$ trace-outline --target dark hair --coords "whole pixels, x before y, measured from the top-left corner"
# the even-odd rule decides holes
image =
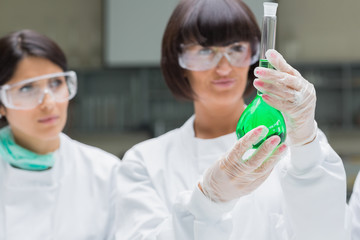
[[[28,56],[41,57],[49,60],[60,67],[63,71],[67,71],[67,61],[65,56],[63,52],[57,44],[53,41],[47,37],[36,32],[32,30],[22,30],[15,32],[11,33],[1,38],[0,39],[0,87],[6,83],[10,80],[14,73],[16,69],[19,62],[24,58]],[[4,116],[1,120],[2,126],[7,122]],[[0,105],[2,105],[1,101]]]
[[[252,57],[256,54],[258,45],[260,40],[260,30],[253,13],[242,0],[181,0],[173,12],[166,27],[163,37],[162,43],[161,62],[161,68],[165,81],[175,97],[182,99],[193,100],[195,95],[188,80],[184,75],[184,70],[179,65],[178,60],[178,56],[181,52],[180,45],[184,43],[196,42],[204,46],[224,46],[237,41],[249,41],[252,49]],[[254,79],[253,71],[258,64],[258,62],[250,66],[247,84],[244,94],[246,97],[253,89],[252,83]]]
[[[24,58],[28,56],[41,57],[49,60],[61,68],[65,71],[67,70],[67,61],[65,56],[63,52],[57,44],[53,41],[47,37],[36,32],[32,30],[22,30],[15,32],[11,33],[5,36],[0,39],[0,86],[3,85],[10,80],[14,73],[19,62]]]

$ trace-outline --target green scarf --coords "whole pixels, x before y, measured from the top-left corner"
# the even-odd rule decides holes
[[[54,163],[54,158],[53,153],[42,155],[37,154],[26,149],[22,147],[15,143],[11,130],[9,126],[0,129],[0,155],[2,159],[3,159],[11,165],[18,168],[26,170],[35,171],[39,171],[48,169],[52,167]]]

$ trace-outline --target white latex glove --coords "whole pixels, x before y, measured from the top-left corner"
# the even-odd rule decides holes
[[[258,67],[254,70],[255,76],[259,78],[254,80],[254,86],[263,93],[263,100],[271,106],[282,112],[284,116],[287,128],[287,135],[289,139],[289,145],[294,146],[298,146],[303,145],[312,141],[315,139],[317,132],[317,125],[314,118],[315,117],[316,93],[313,84],[304,79],[298,71],[290,66],[280,54],[275,50],[271,49],[266,52],[266,57],[268,60],[276,70],[266,68]]]
[[[269,130],[264,126],[259,126],[248,133],[236,142],[234,146],[228,154],[219,160],[205,172],[202,183],[199,186],[204,194],[214,202],[226,202],[246,195],[250,193],[260,186],[267,178],[285,150],[287,146],[283,144],[276,148],[280,141],[279,136],[273,136],[268,139],[244,162],[243,157],[247,150],[251,149],[253,144],[255,144],[265,137]]]

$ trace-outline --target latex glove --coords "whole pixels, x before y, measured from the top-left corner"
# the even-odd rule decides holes
[[[247,195],[256,189],[265,181],[280,158],[286,147],[285,143],[276,148],[281,139],[277,136],[273,136],[268,139],[245,161],[243,159],[244,155],[247,150],[251,149],[253,144],[255,144],[265,137],[269,130],[264,126],[259,126],[248,133],[236,142],[234,146],[228,154],[219,160],[205,172],[202,183],[199,186],[204,194],[214,202],[226,202]]]
[[[302,77],[300,73],[289,65],[282,56],[275,50],[271,49],[266,52],[266,57],[271,64],[277,69],[275,70],[266,68],[258,67],[254,70],[255,76],[259,78],[254,80],[254,86],[263,93],[263,100],[271,106],[281,111],[284,116],[287,128],[287,135],[290,141],[289,145],[296,146],[303,145],[312,141],[315,139],[317,132],[317,125],[314,118],[315,117],[316,95],[315,89],[313,85]]]

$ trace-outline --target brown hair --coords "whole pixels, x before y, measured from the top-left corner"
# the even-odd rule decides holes
[[[32,30],[22,30],[15,32],[11,33],[5,36],[0,39],[0,86],[3,85],[10,80],[15,71],[18,64],[22,59],[28,56],[42,57],[49,60],[61,68],[65,71],[67,70],[67,63],[65,55],[57,44],[47,37],[36,32]]]
[[[60,67],[63,71],[67,71],[67,61],[65,56],[63,52],[57,44],[53,41],[47,37],[36,32],[32,30],[22,30],[15,32],[11,33],[1,38],[0,39],[0,87],[6,83],[10,80],[14,73],[19,62],[24,58],[28,56],[42,57],[49,60]],[[4,123],[6,123],[6,118],[4,117],[0,120]],[[2,105],[1,101],[0,105]]]
[[[195,95],[188,80],[184,75],[184,69],[181,68],[178,62],[178,57],[181,52],[180,45],[184,43],[196,42],[204,46],[225,46],[231,43],[239,41],[249,41],[251,45],[253,57],[256,53],[260,38],[260,31],[253,13],[242,0],[181,0],[174,10],[169,20],[164,33],[162,42],[161,63],[161,67],[164,78],[167,84],[174,96],[180,99],[193,100]],[[252,83],[254,79],[253,71],[258,64],[258,62],[250,66],[247,84],[244,94],[246,97],[253,89]]]

